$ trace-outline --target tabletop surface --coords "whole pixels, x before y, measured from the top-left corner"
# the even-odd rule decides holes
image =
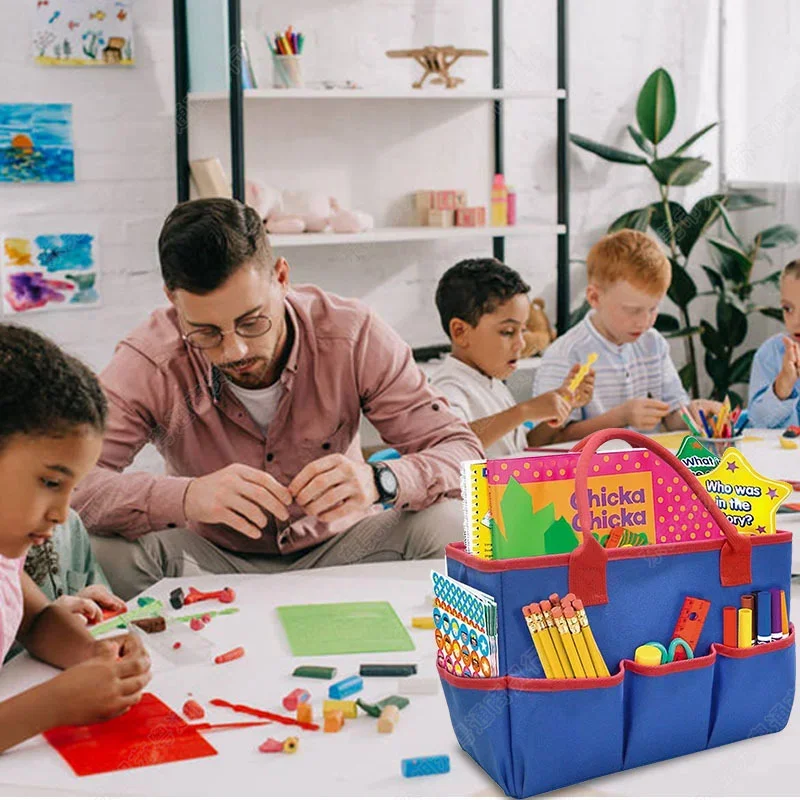
[[[503,795],[490,778],[458,747],[441,688],[434,695],[413,695],[393,735],[378,735],[375,720],[364,715],[348,722],[340,733],[307,732],[274,724],[260,728],[206,733],[207,738],[219,752],[217,756],[78,779],[40,736],[0,756],[0,794],[135,795],[310,795],[408,796]],[[274,607],[294,603],[389,600],[403,621],[429,613],[430,569],[444,569],[441,560],[360,565],[267,576],[211,576],[191,581],[199,589],[212,590],[228,585],[236,589],[239,613],[215,619],[199,634],[182,625],[181,638],[199,653],[197,663],[174,664],[159,651],[153,652],[153,680],[149,689],[178,712],[190,694],[206,708],[208,722],[227,722],[251,719],[225,709],[206,705],[213,696],[282,713],[281,698],[297,686],[310,690],[317,719],[330,682],[291,678],[292,669],[300,663],[332,664],[338,668],[337,679],[357,673],[359,663],[418,663],[420,676],[435,676],[432,631],[410,629],[416,652],[309,658],[293,658]],[[796,794],[796,765],[800,742],[800,724],[794,714],[784,732],[593,780],[558,792],[574,796],[686,795],[691,796]],[[0,671],[0,700],[54,675],[55,670],[22,655]],[[776,457],[777,439],[772,435],[742,448],[762,472],[778,463],[782,477],[800,479],[800,475],[782,474],[792,466],[800,474],[800,451],[783,451]],[[449,753],[451,773],[406,780],[400,774],[401,758]],[[299,734],[300,748],[293,756],[258,753],[258,744],[268,737],[282,738]],[[373,702],[398,691],[397,678],[364,678],[363,699]],[[189,585],[185,579],[167,579],[145,593],[166,603],[171,588]],[[239,645],[246,647],[246,657],[225,665],[212,664],[213,655]],[[800,515],[779,516],[779,528],[800,532]],[[209,602],[187,609],[219,608],[219,603]],[[792,599],[797,600],[799,587],[793,586]]]

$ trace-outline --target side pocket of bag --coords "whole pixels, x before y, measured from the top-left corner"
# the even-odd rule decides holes
[[[788,638],[771,643],[748,648],[733,648],[718,644],[712,645],[717,654],[711,716],[711,728],[708,746],[713,747],[759,735],[778,732],[786,726],[793,704],[796,674],[795,633],[793,625]]]
[[[625,660],[625,732],[624,765],[625,769],[704,750],[708,740],[708,736],[716,655],[712,653],[706,656],[650,667]]]

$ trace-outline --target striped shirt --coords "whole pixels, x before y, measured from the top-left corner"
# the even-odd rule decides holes
[[[591,316],[587,316],[578,324],[554,342],[545,352],[534,379],[533,397],[561,386],[571,367],[577,363],[583,364],[592,351],[598,354],[594,367],[596,378],[593,398],[587,405],[572,412],[569,421],[578,421],[597,417],[623,404],[630,399],[650,397],[668,403],[670,412],[689,402],[689,398],[683,387],[670,355],[668,342],[652,327],[634,342],[616,346],[598,332],[591,320]]]
[[[752,364],[749,388],[749,402],[748,409],[750,426],[758,428],[784,428],[790,425],[800,425],[800,380],[796,383],[789,397],[782,401],[774,393],[774,383],[781,369],[785,350],[783,339],[784,334],[777,334],[763,343],[756,353]]]

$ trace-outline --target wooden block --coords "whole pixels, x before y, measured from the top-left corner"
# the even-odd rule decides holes
[[[480,206],[478,207],[470,207],[458,208],[455,213],[455,225],[463,227],[481,227],[486,225],[486,211],[485,207]]]
[[[329,713],[325,714],[324,723],[324,733],[332,733],[340,731],[344,724],[344,716],[342,711],[332,711]]]
[[[346,718],[356,718],[358,711],[356,701],[340,700],[325,700],[323,703],[323,715],[326,716],[330,713],[341,711]]]
[[[311,704],[302,702],[298,704],[296,711],[296,718],[298,722],[302,722],[309,723],[313,722],[313,710]]]
[[[466,190],[455,190],[455,209],[466,207],[467,205],[467,194]]]
[[[441,190],[435,192],[434,203],[433,210],[455,210],[457,206],[456,203],[456,196],[457,192],[454,190]]]
[[[392,733],[399,719],[400,712],[398,707],[393,705],[388,705],[384,707],[378,720],[377,728],[379,733]]]
[[[455,212],[452,210],[443,210],[435,209],[428,212],[428,226],[445,228],[449,227],[453,227],[455,219]]]
[[[417,224],[423,226],[428,225],[428,212],[434,208],[434,192],[429,190],[417,191],[415,194],[415,209]]]

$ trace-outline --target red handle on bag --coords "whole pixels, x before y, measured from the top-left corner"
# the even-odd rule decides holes
[[[582,543],[569,556],[569,590],[582,599],[585,605],[602,605],[608,602],[606,569],[609,554],[591,534],[591,516],[588,500],[588,477],[592,459],[601,445],[611,440],[622,440],[633,446],[647,449],[672,467],[689,486],[720,528],[726,538],[720,553],[720,585],[727,587],[751,583],[751,543],[748,537],[741,534],[725,516],[694,475],[669,451],[651,438],[637,432],[621,429],[608,429],[591,435],[574,446],[573,452],[581,452],[576,469],[576,498],[582,534]]]

